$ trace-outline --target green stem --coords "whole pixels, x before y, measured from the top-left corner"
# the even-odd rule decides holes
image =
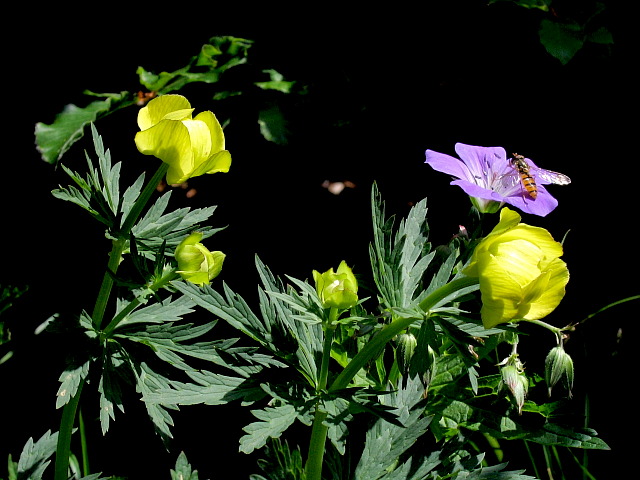
[[[121,228],[119,237],[128,239],[130,232],[141,213],[151,197],[156,190],[158,185],[168,170],[169,165],[163,162],[162,163],[145,187],[123,223]]]
[[[55,462],[55,480],[66,480],[69,476],[68,472],[69,468],[70,446],[73,427],[75,416],[81,393],[84,383],[84,378],[78,387],[76,393],[65,406],[63,410],[58,436],[57,447]]]
[[[114,281],[113,276],[117,271],[131,230],[162,179],[168,170],[168,164],[162,163],[152,178],[146,185],[125,219],[113,242],[106,271],[98,294],[92,315],[92,322],[95,329],[99,330],[110,298]],[[55,480],[68,480],[68,475],[71,438],[76,413],[85,379],[82,379],[75,394],[63,408],[57,445],[55,465]],[[88,462],[84,462],[88,467]]]
[[[103,280],[97,298],[92,315],[92,322],[95,329],[99,330],[105,313],[107,304],[109,300],[114,281],[113,275],[117,272],[126,243],[125,239],[120,238],[112,241],[112,249],[109,255],[109,260],[107,266],[107,270],[104,275]]]
[[[93,327],[99,331],[110,296],[114,281],[113,275],[117,272],[127,241],[129,240],[130,232],[158,185],[168,170],[168,165],[163,162],[149,182],[148,182],[125,219],[117,235],[117,239],[113,241],[112,251],[109,255],[109,259],[107,267],[92,315]]]
[[[328,427],[324,422],[327,417],[327,413],[320,408],[320,401],[317,402],[309,445],[308,455],[305,470],[307,480],[321,479],[322,470],[326,439],[328,431]],[[329,365],[331,357],[331,351],[335,329],[336,327],[335,322],[338,318],[338,308],[332,307],[329,314],[329,321],[323,324],[324,336],[324,340],[321,365],[316,392],[319,394],[326,389],[328,378]]]
[[[82,458],[82,476],[88,476],[90,472],[89,460],[88,451],[88,446],[87,442],[85,425],[81,409],[78,412],[78,421],[80,437],[81,444]]]
[[[350,362],[327,390],[331,392],[346,388],[358,372],[381,352],[386,343],[414,322],[417,318],[397,318],[380,330],[362,349]],[[324,423],[327,415],[317,407],[313,425],[307,462],[305,466],[306,480],[321,480],[322,464],[328,428]],[[439,288],[421,302],[419,306],[426,314],[447,298],[455,299],[454,294],[460,290],[478,285],[478,278],[464,277],[455,280]],[[323,352],[323,367],[327,344],[327,334],[325,330],[325,346]],[[329,354],[331,344],[329,341]],[[323,371],[321,367],[321,380]]]
[[[180,275],[174,274],[165,276],[149,286],[146,294],[135,298],[125,307],[118,313],[101,333],[100,338],[101,343],[111,336],[111,335],[119,323],[123,320],[150,295],[156,292],[176,278]]]

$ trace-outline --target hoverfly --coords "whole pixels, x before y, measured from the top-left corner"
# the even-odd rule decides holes
[[[539,168],[529,164],[526,160],[524,156],[514,153],[510,162],[515,171],[511,174],[505,176],[513,182],[519,181],[531,198],[536,199],[538,192],[538,188],[535,179],[538,178],[542,180],[546,183],[551,183],[561,185],[566,185],[571,183],[570,178],[563,174]]]

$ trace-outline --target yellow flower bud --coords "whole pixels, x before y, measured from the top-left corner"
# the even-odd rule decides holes
[[[334,274],[333,267],[321,275],[318,271],[313,271],[313,277],[316,284],[316,290],[324,308],[329,308],[333,307],[341,309],[346,309],[355,306],[358,300],[357,292],[358,288],[357,281],[350,267],[348,267],[345,261],[342,261]]]
[[[138,126],[142,130],[135,135],[135,142],[138,150],[145,155],[153,155],[169,165],[166,183],[173,184],[184,183],[187,179],[209,173],[228,172],[231,162],[231,155],[225,148],[225,140],[222,128],[214,114],[209,111],[202,112],[192,119],[193,109],[187,99],[180,95],[162,95],[151,100],[138,114]]]
[[[220,272],[226,255],[219,251],[211,252],[200,242],[203,236],[201,232],[194,232],[184,239],[177,247],[175,253],[175,257],[178,264],[178,268],[177,272],[184,279],[198,285],[209,284]]]
[[[552,312],[558,305],[564,296],[569,274],[566,263],[559,258],[563,252],[561,244],[555,241],[547,230],[520,223],[521,216],[506,207],[501,211],[499,224],[476,247],[468,265],[463,271],[465,275],[479,278],[482,301],[481,315],[484,328],[491,328],[498,324],[521,320],[538,320]]]

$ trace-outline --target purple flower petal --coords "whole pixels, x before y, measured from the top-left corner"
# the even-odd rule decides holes
[[[433,169],[456,177],[457,178],[465,179],[472,181],[473,177],[468,167],[462,162],[460,160],[448,155],[436,152],[431,150],[426,150],[426,159],[425,163],[429,164]]]
[[[525,191],[518,174],[507,157],[505,149],[501,147],[483,147],[456,143],[455,149],[460,159],[444,154],[430,150],[426,151],[426,163],[436,170],[457,177],[450,184],[460,186],[470,197],[481,200],[473,204],[493,209],[489,206],[491,202],[508,203],[527,213],[544,216],[551,212],[559,204],[542,185],[550,183],[541,178],[536,180],[538,187],[538,194],[535,200]],[[525,159],[534,171],[538,167],[529,159]]]
[[[538,194],[536,199],[532,199],[524,190],[518,195],[507,196],[502,200],[526,213],[534,214],[540,216],[545,216],[555,209],[558,205],[558,201],[548,193],[544,186],[538,184]]]

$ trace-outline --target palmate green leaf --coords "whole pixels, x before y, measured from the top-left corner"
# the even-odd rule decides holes
[[[51,191],[54,197],[76,203],[109,228],[115,226],[115,220],[120,211],[120,194],[119,185],[121,162],[113,165],[109,150],[105,151],[102,139],[92,122],[91,129],[95,151],[99,164],[99,169],[94,168],[89,155],[86,155],[88,170],[87,178],[83,178],[77,173],[72,171],[63,165],[62,167],[79,188],[75,187],[61,188]],[[128,200],[131,200],[131,192],[129,192]]]
[[[298,415],[296,410],[292,405],[287,404],[275,407],[268,407],[262,410],[252,410],[251,413],[261,421],[253,422],[242,429],[248,434],[240,437],[240,451],[244,453],[249,454],[255,450],[263,447],[269,438],[278,438],[296,419]]]
[[[415,408],[422,400],[422,395],[424,391],[422,384],[416,377],[408,380],[405,386],[397,391],[380,397],[381,402],[394,407],[398,420],[405,426],[400,426],[390,423],[383,419],[379,419],[366,433],[363,453],[356,467],[354,480],[374,480],[393,477],[386,477],[390,472],[403,466],[398,464],[398,460],[427,430],[433,417],[422,417],[422,408]],[[407,478],[396,474],[396,478]]]
[[[370,257],[374,279],[381,296],[380,301],[388,308],[396,308],[409,309],[416,305],[427,292],[422,292],[418,298],[415,294],[424,274],[436,253],[429,253],[430,245],[427,240],[428,232],[428,226],[426,222],[426,198],[412,207],[406,219],[401,221],[396,231],[393,231],[394,217],[385,218],[384,204],[374,182],[371,195],[374,236],[374,241],[370,248]]]
[[[171,284],[180,292],[189,298],[197,305],[209,311],[216,317],[222,319],[257,342],[268,347],[275,349],[269,325],[263,322],[256,316],[243,298],[235,293],[223,282],[223,288],[225,295],[223,296],[207,285],[200,287],[190,282],[176,281]]]
[[[88,374],[91,361],[88,360],[79,365],[71,365],[67,366],[64,372],[60,375],[59,380],[61,383],[56,395],[56,408],[59,408],[65,405],[74,397],[81,382]]]
[[[264,290],[260,292],[260,305],[263,316],[275,332],[280,332],[286,338],[295,341],[295,355],[298,369],[313,387],[317,386],[318,378],[318,371],[317,364],[320,360],[324,335],[320,323],[307,323],[299,320],[298,316],[288,307],[288,303],[265,292],[275,292],[290,293],[279,278],[275,277],[256,255],[256,265]],[[302,290],[307,290],[306,298],[309,306],[309,318],[313,320],[318,314],[319,301],[316,294],[308,289],[312,287],[305,282],[295,281]]]
[[[195,405],[199,404],[210,405],[222,405],[238,400],[251,402],[264,397],[264,392],[260,387],[256,386],[245,378],[218,374],[204,370],[199,372],[193,371],[186,371],[187,375],[197,383],[187,383],[176,381],[167,381],[165,386],[144,392],[143,400],[148,404],[167,405],[173,406],[182,405]]]
[[[312,386],[317,384],[317,373],[316,362],[322,350],[322,325],[306,323],[298,319],[299,310],[291,307],[290,297],[286,302],[267,292],[274,292],[287,294],[287,290],[280,280],[275,278],[264,264],[256,256],[256,263],[260,277],[264,287],[258,290],[261,318],[254,313],[243,298],[231,290],[227,285],[223,282],[224,297],[209,286],[200,287],[186,282],[171,282],[176,289],[191,298],[194,302],[212,313],[268,349],[277,357],[284,358],[289,362],[297,361],[294,365],[307,379]]]
[[[118,325],[117,330],[132,325],[141,323],[150,324],[172,323],[181,320],[184,316],[193,312],[194,302],[186,296],[180,296],[177,298],[167,297],[161,301],[152,303],[144,307],[135,310],[123,319],[121,323]],[[128,305],[129,302],[118,299],[116,310],[116,314]]]
[[[182,357],[189,357],[201,359],[227,368],[244,377],[248,377],[261,371],[264,366],[285,366],[267,355],[257,353],[255,348],[230,348],[238,339],[201,342],[190,344],[184,344],[183,342],[202,336],[211,330],[216,323],[208,324],[195,326],[191,324],[177,325],[151,325],[142,330],[130,332],[120,337],[149,346],[157,357],[171,365],[184,371],[196,371]]]
[[[109,426],[111,420],[115,420],[115,412],[114,405],[124,414],[124,407],[122,399],[122,393],[120,385],[123,383],[129,383],[129,378],[125,378],[126,367],[128,363],[128,356],[126,351],[116,342],[109,342],[106,349],[103,354],[102,369],[100,379],[98,386],[100,409],[100,422],[103,435],[107,433]]]
[[[323,401],[321,408],[327,412],[327,417],[324,423],[328,426],[327,436],[330,440],[340,455],[345,455],[346,444],[349,428],[349,423],[353,418],[350,412],[350,402],[343,398],[337,397],[338,398]]]
[[[564,426],[548,422],[537,428],[529,426],[508,416],[504,415],[479,407],[474,406],[461,400],[450,398],[440,395],[437,400],[428,405],[427,410],[433,414],[439,414],[458,425],[467,429],[487,433],[496,438],[510,440],[523,439],[546,445],[551,445],[589,449],[596,449],[609,450],[608,444],[596,437],[596,432],[590,429],[570,426]]]
[[[29,438],[22,451],[18,463],[17,471],[18,475],[17,480],[41,480],[44,472],[50,463],[50,458],[56,450],[57,445],[58,431],[52,434],[49,429],[41,438],[34,442],[33,438]]]
[[[200,224],[208,220],[215,211],[216,206],[196,209],[192,210],[188,207],[177,209],[165,214],[171,195],[171,191],[169,191],[158,198],[145,214],[132,229],[133,234],[138,242],[138,251],[149,258],[154,259],[154,253],[164,241],[168,252],[173,252],[179,243],[192,231],[198,229],[203,235],[203,240],[210,237],[225,228],[213,229],[207,226],[200,227]]]
[[[186,454],[182,451],[179,455],[176,461],[175,470],[170,470],[171,480],[199,480],[197,470],[193,470],[187,459]]]
[[[152,402],[146,400],[147,396],[152,394],[160,390],[169,388],[170,380],[155,371],[145,362],[134,362],[131,366],[136,378],[136,391],[141,394],[148,414],[153,423],[156,430],[165,443],[173,437],[170,429],[174,424],[173,419],[167,411],[167,409],[178,410],[177,404]]]
[[[56,164],[75,142],[83,137],[85,127],[113,109],[134,103],[133,95],[127,92],[122,92],[118,94],[101,94],[104,100],[91,102],[88,106],[81,108],[73,104],[66,105],[63,111],[55,117],[54,123],[48,125],[41,122],[36,123],[35,129],[36,147],[40,153],[43,160],[51,164]]]

